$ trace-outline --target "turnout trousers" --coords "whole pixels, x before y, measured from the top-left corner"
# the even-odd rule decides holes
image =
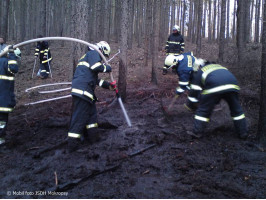
[[[44,63],[40,63],[40,71],[41,69],[40,74],[42,78],[47,78],[48,77],[50,73],[50,69],[51,61]]]
[[[86,137],[86,133],[87,135],[89,131],[95,130],[96,127],[98,127],[97,118],[97,111],[96,107],[95,102],[91,103],[83,99],[76,96],[72,96],[73,98],[73,111],[69,130],[68,135],[69,138],[78,138],[82,140],[84,136],[84,133]]]
[[[217,94],[213,94],[201,95],[200,103],[198,108],[195,114],[194,123],[194,128],[193,133],[203,134],[206,126],[210,119],[211,114],[215,106],[215,105],[219,103],[221,99],[224,99],[227,103],[229,105],[231,117],[232,117],[237,134],[241,137],[247,134],[247,128],[245,116],[239,102],[238,93],[236,92],[224,92],[226,93]]]

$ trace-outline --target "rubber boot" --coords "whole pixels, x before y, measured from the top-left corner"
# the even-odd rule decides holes
[[[237,133],[240,139],[246,139],[248,137],[247,128],[246,119],[244,118],[245,119],[238,120],[234,120],[234,125]]]
[[[97,128],[89,128],[91,129],[87,129],[87,138],[86,138],[89,143],[92,144],[100,141],[101,139]]]
[[[68,144],[67,149],[68,147],[68,153],[71,153],[77,150],[81,143],[81,140],[76,138],[68,137]]]

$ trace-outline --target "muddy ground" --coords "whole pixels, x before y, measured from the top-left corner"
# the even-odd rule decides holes
[[[157,70],[158,86],[150,83],[151,66],[144,66],[143,50],[136,47],[129,51],[127,99],[125,106],[132,123],[132,127],[127,126],[118,103],[108,106],[116,97],[113,92],[97,88],[96,93],[99,99],[97,106],[98,110],[100,141],[93,144],[86,142],[80,146],[78,151],[70,154],[66,150],[66,140],[71,114],[72,98],[28,106],[23,104],[57,96],[68,95],[68,91],[51,95],[39,94],[37,90],[27,94],[24,90],[37,85],[58,82],[71,81],[71,51],[68,43],[61,47],[61,43],[53,42],[51,48],[54,59],[52,65],[53,79],[41,80],[35,76],[31,80],[31,75],[34,62],[34,47],[30,56],[24,55],[22,61],[22,65],[16,79],[17,108],[10,115],[7,136],[7,145],[0,148],[0,198],[7,198],[266,198],[266,160],[265,151],[257,145],[255,140],[257,127],[259,104],[259,59],[253,56],[241,70],[235,64],[235,48],[229,45],[226,54],[226,64],[236,75],[240,80],[241,92],[240,99],[249,124],[249,138],[241,141],[235,134],[228,107],[223,101],[218,105],[213,114],[205,137],[201,139],[194,139],[185,132],[192,129],[193,114],[186,111],[183,106],[186,100],[185,94],[178,100],[170,112],[165,112],[164,108],[170,104],[178,81],[177,76],[171,72],[164,76],[159,68],[163,66],[165,55],[161,52]],[[202,57],[213,60],[217,60],[218,47],[212,44],[203,43],[203,50]],[[118,57],[111,62],[114,72],[114,77],[117,77]],[[195,45],[186,42],[186,50],[195,50]],[[251,46],[249,55],[255,54],[260,50]],[[113,54],[118,50],[118,44],[111,44]],[[249,63],[253,63],[252,68],[246,71]],[[109,75],[99,75],[108,80]],[[43,89],[57,89],[61,87],[41,88]]]

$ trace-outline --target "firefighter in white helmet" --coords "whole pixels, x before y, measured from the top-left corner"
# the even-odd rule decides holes
[[[177,75],[178,73],[179,80],[178,85],[179,85],[176,89],[175,93],[177,98],[179,96],[187,90],[189,90],[189,85],[193,70],[193,65],[196,59],[196,57],[194,57],[192,52],[187,52],[180,55],[174,56],[176,55],[168,55],[165,60],[165,64],[163,70],[163,74],[167,74],[165,72],[170,68],[176,67],[175,68]]]
[[[183,37],[180,32],[180,27],[178,25],[174,25],[172,30],[173,30],[172,34],[170,34],[166,43],[165,50],[167,55],[171,54],[178,55],[184,52],[185,45]]]
[[[88,138],[89,142],[93,142],[97,141],[99,137],[97,131],[98,124],[97,121],[97,115],[96,104],[97,98],[94,91],[97,85],[103,88],[113,90],[116,88],[116,81],[110,83],[102,79],[98,79],[98,73],[111,72],[112,68],[108,65],[102,64],[102,58],[99,53],[95,50],[89,49],[87,53],[81,57],[76,68],[72,82],[72,87],[71,94],[73,98],[73,104],[74,104],[70,126],[68,134],[68,148],[69,152],[75,151],[84,139],[84,138]],[[109,57],[111,50],[109,45],[106,41],[102,41],[96,44],[104,56]]]

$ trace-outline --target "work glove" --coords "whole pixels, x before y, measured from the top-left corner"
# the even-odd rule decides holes
[[[110,65],[105,65],[106,67],[106,72],[108,73],[112,71],[112,69]]]
[[[10,45],[8,48],[8,52],[10,53],[14,53],[14,50],[13,45]]]
[[[109,89],[112,90],[116,90],[117,89],[116,80],[112,81],[114,82],[110,82],[110,84]]]
[[[163,68],[163,75],[166,75],[168,71],[166,68]]]
[[[176,99],[181,95],[177,94],[173,97]]]
[[[175,94],[175,97],[173,98],[177,99],[180,95],[181,94]]]

